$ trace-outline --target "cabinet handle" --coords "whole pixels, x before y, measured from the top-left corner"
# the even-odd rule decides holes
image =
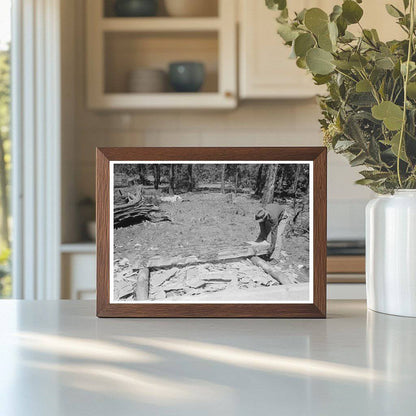
[[[226,98],[233,98],[234,96],[233,92],[229,91],[226,91],[224,95],[225,95]]]

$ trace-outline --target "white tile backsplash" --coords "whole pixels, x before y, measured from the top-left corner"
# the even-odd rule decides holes
[[[77,147],[75,167],[77,199],[87,196],[94,197],[95,189],[94,171],[95,167],[95,146],[284,146],[319,146],[322,142],[322,137],[317,119],[319,118],[319,108],[314,100],[288,100],[286,101],[246,102],[233,111],[155,111],[108,113],[95,113],[82,108],[76,109],[80,116],[76,120],[76,141]],[[359,178],[358,169],[351,169],[343,157],[330,153],[328,160],[328,237],[338,239],[347,238],[352,239],[364,237],[364,206],[373,195],[367,188],[353,184]]]

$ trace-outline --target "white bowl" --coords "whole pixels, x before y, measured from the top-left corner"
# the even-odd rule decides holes
[[[217,16],[218,13],[217,8],[217,0],[165,0],[165,7],[167,12],[169,16],[176,17],[196,17]]]
[[[136,93],[158,93],[165,92],[167,88],[167,75],[165,71],[157,69],[141,68],[129,72],[128,80],[128,91]]]

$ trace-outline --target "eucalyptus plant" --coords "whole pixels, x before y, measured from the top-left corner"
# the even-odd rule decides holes
[[[386,194],[400,188],[416,189],[416,78],[415,23],[414,0],[404,0],[401,8],[388,4],[384,7],[404,32],[404,40],[381,41],[376,30],[363,27],[360,22],[364,13],[361,6],[362,0],[344,0],[341,4],[335,5],[329,14],[319,8],[304,9],[290,18],[286,0],[266,0],[266,5],[271,9],[280,11],[277,31],[285,43],[292,48],[291,57],[295,58],[297,66],[310,72],[316,84],[326,85],[328,94],[319,98],[323,117],[320,121],[327,147],[346,157],[352,166],[366,166],[361,172],[362,178],[356,183],[368,186],[377,193]],[[352,25],[356,26],[355,35],[349,30]]]

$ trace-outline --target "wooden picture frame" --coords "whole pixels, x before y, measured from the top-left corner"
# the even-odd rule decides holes
[[[96,148],[96,166],[97,262],[97,317],[171,317],[260,318],[326,318],[326,253],[327,199],[326,195],[327,173],[327,150],[323,147],[253,147],[219,148]],[[221,163],[237,161],[243,163],[273,163],[282,162],[291,163],[310,162],[311,169],[310,178],[311,223],[313,231],[310,244],[312,249],[310,274],[313,283],[311,301],[306,303],[265,303],[261,302],[241,303],[236,302],[222,303],[115,303],[110,301],[110,266],[111,232],[112,234],[110,213],[111,209],[110,200],[113,196],[110,181],[110,167],[115,162],[149,163],[155,161],[171,163],[177,161],[181,163],[192,162],[216,162]]]

